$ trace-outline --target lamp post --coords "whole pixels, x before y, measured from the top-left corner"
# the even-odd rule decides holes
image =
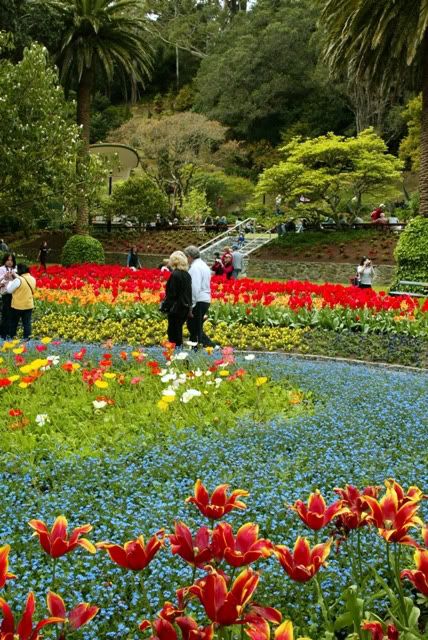
[[[113,172],[111,171],[109,172],[108,185],[108,195],[111,196],[112,192]],[[110,210],[107,217],[107,232],[111,234],[112,228],[112,223],[111,210]]]

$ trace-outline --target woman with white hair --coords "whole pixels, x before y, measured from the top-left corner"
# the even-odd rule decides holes
[[[161,308],[162,312],[167,313],[168,321],[168,341],[178,346],[182,346],[183,340],[183,326],[188,317],[192,307],[192,284],[191,277],[188,272],[188,261],[186,255],[180,251],[174,251],[169,258],[169,264],[172,269],[171,275],[166,283],[165,298],[162,303]]]

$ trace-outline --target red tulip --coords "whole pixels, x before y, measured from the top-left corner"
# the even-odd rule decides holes
[[[182,522],[175,522],[175,534],[171,534],[169,537],[171,545],[171,550],[173,554],[177,554],[190,564],[194,566],[200,567],[210,562],[212,558],[212,553],[210,545],[210,530],[206,527],[201,527],[193,538],[189,528]]]
[[[285,620],[275,631],[275,640],[293,640],[294,636],[293,623],[289,620]]]
[[[27,598],[25,608],[19,623],[16,626],[13,614],[9,606],[4,599],[0,598],[0,608],[2,609],[3,619],[0,628],[0,636],[1,640],[38,640],[40,636],[39,631],[46,625],[65,622],[64,618],[55,616],[41,620],[33,629],[33,617],[35,609],[35,599],[34,595],[31,591]]]
[[[205,577],[199,580],[187,590],[191,594],[198,598],[203,606],[208,617],[211,621],[219,625],[226,626],[235,624],[241,622],[243,618],[245,608],[250,601],[257,587],[259,580],[259,574],[248,568],[241,572],[234,581],[230,591],[227,590],[227,585],[225,577],[210,567],[210,573]]]
[[[346,511],[337,517],[336,522],[337,529],[348,531],[359,528],[368,524],[367,520],[369,513],[369,509],[364,500],[364,496],[371,496],[377,498],[379,491],[379,487],[373,486],[368,486],[361,492],[355,487],[351,485],[346,485],[344,489],[335,487],[334,491],[340,496],[343,506],[346,507]]]
[[[377,621],[369,622],[371,621],[365,621],[361,626],[362,629],[370,632],[371,636],[371,640],[398,640],[399,634],[397,629],[393,624],[388,625],[386,630],[386,634],[384,634],[384,630],[382,624]]]
[[[419,509],[419,502],[423,496],[419,489],[412,487],[409,490],[408,494],[404,494],[402,487],[392,480],[385,481],[386,489],[386,494],[379,500],[368,495],[364,499],[370,509],[369,522],[375,525],[378,529],[379,534],[388,542],[397,542],[414,546],[418,545],[408,534],[408,530],[412,527],[423,525],[422,521],[416,514]]]
[[[267,621],[259,616],[247,616],[246,621],[247,625],[245,629],[245,633],[249,636],[251,640],[270,640],[270,627]]]
[[[91,553],[95,553],[97,548],[88,540],[79,536],[92,530],[92,525],[88,524],[83,525],[74,529],[68,539],[67,532],[68,524],[66,518],[62,515],[57,517],[53,525],[50,534],[45,523],[36,519],[30,520],[29,524],[35,531],[34,535],[38,535],[40,543],[45,552],[53,558],[57,558],[70,552],[79,545]]]
[[[135,571],[140,571],[145,569],[159,550],[164,544],[165,535],[163,530],[160,530],[149,539],[146,546],[142,535],[136,539],[125,543],[123,547],[118,545],[105,542],[97,543],[97,547],[106,550],[113,561],[121,567]]]
[[[414,560],[417,570],[405,570],[401,572],[401,579],[406,578],[411,581],[417,590],[427,597],[428,597],[428,550],[416,549],[414,556]]]
[[[306,582],[313,578],[320,568],[325,562],[330,552],[331,546],[331,541],[314,546],[311,551],[310,545],[308,540],[302,537],[297,537],[292,554],[285,545],[278,545],[274,547],[274,551],[283,568],[292,579],[299,582]]]
[[[217,560],[225,559],[227,563],[234,567],[239,567],[248,565],[262,558],[266,558],[270,556],[272,552],[272,545],[269,541],[262,538],[258,540],[258,533],[259,529],[258,525],[251,523],[244,524],[238,531],[235,538],[232,527],[226,523],[219,523],[213,531],[213,537],[212,546],[214,555]]]
[[[246,505],[237,498],[248,495],[247,491],[239,489],[233,491],[228,498],[227,495],[228,484],[221,484],[215,489],[210,497],[207,490],[199,479],[195,482],[194,496],[188,497],[185,502],[194,503],[202,514],[211,519],[219,519],[231,511],[235,508],[240,509],[245,509]]]
[[[425,525],[422,529],[422,537],[426,548],[427,547],[428,549],[428,525]]]
[[[177,640],[177,633],[173,625],[169,621],[162,618],[158,618],[151,623],[146,619],[140,623],[139,628],[142,632],[149,628],[153,628],[153,634],[151,637],[152,640]]]
[[[23,411],[19,409],[13,409],[13,408],[9,410],[9,416],[14,417],[22,416],[23,415]]]
[[[297,500],[291,509],[297,512],[302,521],[312,530],[319,530],[331,522],[334,517],[346,512],[341,500],[334,503],[327,508],[325,501],[318,489],[315,493],[311,493],[308,500],[308,505],[305,505],[301,500]]]
[[[6,581],[17,577],[13,574],[7,571],[9,566],[8,557],[10,550],[11,546],[7,544],[0,547],[0,589],[3,588],[6,583]]]
[[[176,623],[179,627],[181,631],[183,640],[213,640],[214,636],[214,626],[215,625],[211,624],[205,627],[199,627],[196,622],[192,617],[188,616],[183,616],[176,618]]]
[[[47,596],[47,606],[51,615],[63,619],[70,624],[69,625],[72,630],[76,630],[85,625],[96,616],[99,610],[98,606],[92,606],[87,603],[80,603],[67,614],[65,604],[62,598],[57,594],[50,591]]]

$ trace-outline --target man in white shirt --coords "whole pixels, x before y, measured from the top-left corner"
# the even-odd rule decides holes
[[[190,335],[190,341],[200,344],[205,347],[210,346],[214,344],[207,335],[203,332],[203,324],[211,302],[211,291],[210,286],[211,272],[207,264],[201,260],[199,249],[192,245],[187,247],[184,251],[189,263],[189,271],[192,281],[192,306],[187,323],[187,327]]]

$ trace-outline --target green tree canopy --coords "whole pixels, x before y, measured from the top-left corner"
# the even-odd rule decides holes
[[[232,128],[235,135],[252,140],[268,139],[277,143],[280,138],[280,132],[296,124],[300,127],[293,134],[317,135],[332,129],[342,133],[354,119],[343,97],[331,83],[326,82],[324,74],[316,73],[317,53],[313,35],[318,14],[316,4],[310,0],[280,0],[274,3],[267,0],[261,0],[247,13],[238,14],[202,63],[195,82],[197,91],[195,108],[200,111]]]
[[[156,219],[156,215],[164,216],[168,214],[168,203],[165,196],[151,179],[146,176],[134,176],[114,187],[112,195],[107,207],[109,215],[114,216],[119,216],[125,220],[128,220],[139,226],[145,223],[150,222]]]
[[[354,215],[359,209],[363,196],[368,195],[376,199],[397,191],[397,184],[401,176],[402,162],[387,152],[387,148],[384,142],[371,128],[354,137],[346,138],[330,134],[313,139],[303,140],[297,138],[281,149],[285,156],[285,160],[264,171],[259,180],[256,191],[259,196],[265,194],[273,196],[279,193],[290,207],[298,206],[300,215],[310,216],[329,215],[339,223],[347,209],[349,215]],[[301,196],[310,201],[305,204],[296,204]]]
[[[422,108],[422,96],[420,95],[410,100],[403,111],[402,116],[407,124],[408,131],[406,136],[402,139],[399,150],[400,158],[405,161],[413,171],[419,171],[420,167],[421,122]]]
[[[81,143],[78,128],[70,118],[70,110],[58,81],[57,72],[48,64],[46,51],[41,45],[34,45],[24,51],[23,59],[16,64],[4,59],[0,61],[0,214],[2,219],[15,219],[26,228],[30,228],[42,220],[54,222],[64,221],[63,206],[72,211],[76,193],[76,158]]]

